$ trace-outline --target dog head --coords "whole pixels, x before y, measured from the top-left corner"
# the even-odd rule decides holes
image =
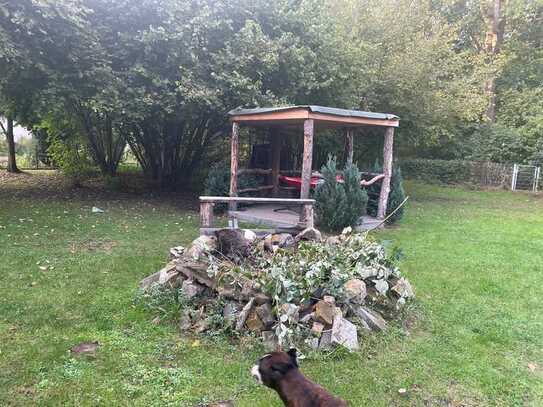
[[[259,383],[271,388],[275,388],[277,384],[290,370],[298,368],[297,355],[296,349],[290,349],[288,352],[278,351],[265,355],[252,367],[251,372],[253,376]]]

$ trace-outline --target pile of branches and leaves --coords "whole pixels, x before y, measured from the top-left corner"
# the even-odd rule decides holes
[[[143,292],[156,289],[161,286],[176,292],[179,298],[180,326],[183,331],[238,334],[249,332],[261,337],[267,347],[272,348],[278,345],[317,349],[326,349],[340,345],[352,350],[357,350],[359,333],[386,330],[389,321],[398,317],[405,304],[415,296],[408,280],[402,276],[397,265],[400,251],[396,249],[389,250],[365,233],[354,233],[349,227],[339,235],[323,239],[316,229],[307,229],[296,236],[284,233],[269,235],[259,238],[253,232],[236,229],[218,230],[215,236],[200,236],[188,250],[177,249],[177,253],[167,267],[143,280],[140,285]]]

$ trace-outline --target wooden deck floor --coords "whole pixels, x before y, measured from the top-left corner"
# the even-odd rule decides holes
[[[284,229],[294,229],[298,227],[299,213],[299,207],[293,206],[266,204],[262,204],[245,207],[239,210],[230,212],[230,215],[238,219],[238,221],[275,228]],[[378,219],[368,216],[363,216],[362,221],[355,229],[359,231],[368,230],[372,230],[379,226],[380,222]]]

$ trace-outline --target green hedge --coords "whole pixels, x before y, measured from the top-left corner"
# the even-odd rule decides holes
[[[400,161],[403,174],[406,178],[426,181],[435,183],[454,184],[467,183],[472,182],[472,172],[473,164],[471,161],[457,160],[443,160],[421,159],[410,159]]]

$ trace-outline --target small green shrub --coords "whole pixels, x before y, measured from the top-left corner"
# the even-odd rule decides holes
[[[74,186],[80,186],[82,181],[93,175],[96,171],[89,156],[88,152],[83,143],[79,143],[75,138],[70,138],[62,139],[58,137],[50,137],[50,143],[48,152],[52,160],[67,177],[70,178]]]
[[[365,212],[368,198],[366,193],[360,186],[360,174],[357,168],[354,164],[347,165],[344,171],[344,183],[337,183],[336,178],[337,167],[336,164],[336,158],[330,156],[326,165],[322,167],[321,172],[323,176],[324,182],[317,186],[314,197],[316,201],[315,207],[318,221],[321,228],[330,231],[338,231],[345,227],[354,225]]]

